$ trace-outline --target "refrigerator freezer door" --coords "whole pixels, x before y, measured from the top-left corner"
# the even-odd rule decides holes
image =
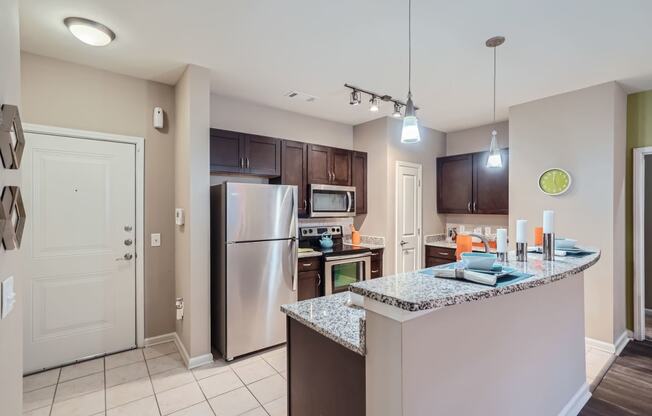
[[[226,360],[238,356],[282,343],[286,341],[285,316],[280,310],[281,304],[297,302],[297,292],[293,290],[293,280],[296,273],[296,261],[297,242],[293,240],[270,241],[226,244],[227,269],[226,296],[228,300],[226,314]]]
[[[236,183],[226,183],[226,242],[232,242],[283,239],[297,237],[297,186]]]

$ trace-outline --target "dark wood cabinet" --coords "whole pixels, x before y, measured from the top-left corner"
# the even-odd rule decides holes
[[[489,154],[488,152],[474,154],[473,160],[474,164],[473,183],[474,181],[473,194],[473,212],[479,214],[508,214],[509,195],[508,160],[509,152],[505,149],[501,149],[501,155],[503,166],[502,168],[487,168],[486,164]]]
[[[371,255],[371,277],[372,279],[384,276],[383,275],[383,255],[384,249],[373,249]]]
[[[356,214],[367,214],[367,153],[355,151],[352,154],[352,166],[351,170],[352,186],[356,186]]]
[[[303,216],[307,215],[308,194],[307,184],[308,186],[307,175],[307,144],[295,141],[283,140],[281,151],[281,177],[270,182],[288,185],[296,185],[298,188],[298,215]]]
[[[210,129],[210,169],[212,173],[235,173],[274,177],[279,176],[281,172],[281,140],[274,138],[215,129]]]
[[[334,148],[318,145],[308,144],[308,182],[312,184],[329,184],[346,186],[351,185],[351,163],[352,165],[351,151],[343,149]]]
[[[322,279],[321,274],[322,263],[320,257],[308,257],[298,259],[298,284],[297,295],[299,301],[313,298],[321,296]]]
[[[456,261],[455,249],[446,248],[444,247],[426,246],[425,249],[426,262],[426,267],[432,267],[445,264],[448,264]]]
[[[508,214],[508,149],[502,149],[501,153],[503,164],[502,168],[487,168],[486,163],[489,153],[483,152],[437,158],[437,213],[468,214]]]

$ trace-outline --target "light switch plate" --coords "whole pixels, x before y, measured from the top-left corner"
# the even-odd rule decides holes
[[[12,311],[16,301],[16,295],[14,289],[14,280],[13,275],[4,280],[1,285],[2,289],[1,302],[1,315],[2,319],[6,318],[11,311]]]
[[[159,247],[161,244],[161,234],[159,233],[152,233],[151,236],[151,246],[154,247]]]

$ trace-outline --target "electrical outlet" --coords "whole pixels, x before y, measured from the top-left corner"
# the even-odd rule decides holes
[[[151,236],[151,246],[154,247],[159,247],[161,244],[161,234],[159,233],[152,233]]]

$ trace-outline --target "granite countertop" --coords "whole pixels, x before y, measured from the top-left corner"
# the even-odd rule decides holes
[[[343,243],[344,246],[360,247],[363,247],[371,249],[384,249],[385,247],[384,245],[378,244],[369,243],[365,243],[355,244],[357,245],[352,244],[350,240]]]
[[[322,256],[322,253],[318,251],[312,251],[314,252],[302,253],[298,253],[298,257],[299,259],[304,258],[314,257],[318,257]]]
[[[346,306],[352,296],[356,296],[348,292],[336,294],[307,300],[281,306],[281,311],[289,316],[330,339],[363,356],[366,354],[365,339],[365,310],[356,306]]]
[[[560,280],[587,269],[598,261],[600,257],[600,251],[596,249],[585,248],[596,253],[582,257],[556,257],[556,261],[544,261],[541,254],[528,253],[528,263],[516,262],[514,252],[510,253],[507,265],[525,273],[533,274],[533,276],[513,284],[502,287],[492,287],[461,281],[434,278],[430,275],[424,274],[419,271],[404,273],[352,284],[349,289],[355,293],[386,304],[408,311],[419,311],[439,308],[503,295],[536,287]]]

